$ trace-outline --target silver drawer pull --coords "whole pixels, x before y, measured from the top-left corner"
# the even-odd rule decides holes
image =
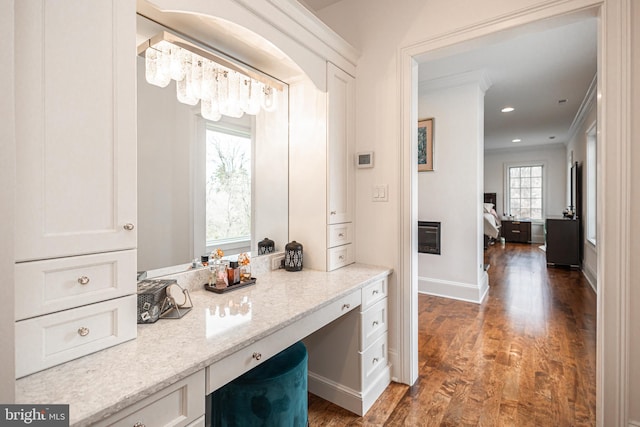
[[[373,321],[373,326],[377,326],[379,323],[377,320],[375,321]]]
[[[130,231],[134,229],[134,224],[130,223],[128,223],[123,226],[123,227],[125,230]]]
[[[88,335],[90,331],[87,327],[82,327],[77,330],[78,334],[83,337]]]
[[[145,424],[144,424],[141,422],[137,422],[132,426],[135,427],[146,427]]]
[[[262,354],[258,352],[254,352],[252,356],[252,358],[256,360],[257,361],[261,360]]]
[[[341,238],[344,237],[344,233],[339,233],[338,236],[339,237]]]
[[[373,364],[375,364],[379,362],[379,359],[377,358],[373,358]]]
[[[342,255],[340,255],[339,258],[339,260],[344,260],[344,256]]]
[[[337,211],[332,211],[331,210],[330,215],[336,215],[337,213]]]
[[[86,276],[82,276],[77,280],[79,284],[83,285],[87,285],[90,281],[90,279]]]
[[[379,293],[380,292],[376,289],[375,288],[372,292],[373,295],[375,295]]]
[[[521,230],[511,230],[512,233],[518,233],[519,235],[520,231]]]
[[[350,304],[343,304],[342,309],[345,310],[343,309],[348,309],[350,308]]]

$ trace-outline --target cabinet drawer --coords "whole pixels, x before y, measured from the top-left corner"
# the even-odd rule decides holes
[[[330,271],[343,267],[350,264],[354,262],[353,248],[351,243],[346,245],[328,249],[327,263],[328,262],[327,270]]]
[[[236,378],[267,360],[271,357],[322,327],[358,307],[361,302],[359,291],[355,291],[292,324],[214,363],[206,368],[206,394],[211,393]]]
[[[342,224],[334,224],[328,226],[328,247],[331,248],[347,244],[352,243],[353,227],[353,223],[344,223]]]
[[[378,338],[387,331],[388,327],[387,316],[387,298],[379,301],[372,307],[361,313],[362,330],[361,351],[365,350]]]
[[[382,299],[387,297],[387,278],[385,275],[385,278],[370,284],[362,288],[362,311],[364,311]]]
[[[15,326],[16,344],[15,352],[16,358],[16,376],[20,377],[89,354],[137,337],[136,315],[137,311],[137,296],[129,296],[17,322]]]
[[[136,250],[123,251],[31,262],[18,263],[15,267],[15,319],[20,320],[136,293]]]
[[[96,425],[96,427],[116,426],[129,427],[137,425],[148,426],[164,426],[187,427],[204,426],[205,400],[205,379],[204,370],[200,370],[186,378],[123,410]]]
[[[387,335],[384,334],[362,353],[361,368],[363,389],[367,389],[369,385],[387,365]]]

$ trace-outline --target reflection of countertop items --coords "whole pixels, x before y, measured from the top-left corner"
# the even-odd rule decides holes
[[[323,272],[306,269],[293,273],[280,270],[260,275],[257,284],[226,294],[217,294],[201,290],[193,290],[191,294],[194,307],[191,313],[179,320],[160,319],[157,323],[137,325],[139,338],[31,375],[16,381],[16,403],[35,404],[70,404],[70,425],[90,425],[212,364],[330,304],[353,291],[388,275],[392,271],[387,268],[353,264],[331,272]]]

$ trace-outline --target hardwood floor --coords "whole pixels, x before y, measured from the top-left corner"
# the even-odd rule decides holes
[[[595,426],[596,370],[596,297],[580,271],[546,266],[545,253],[535,245],[508,243],[505,248],[497,244],[485,251],[485,262],[489,263],[490,291],[482,305],[423,295],[419,295],[419,380],[411,387],[393,382],[364,417],[359,417],[314,395],[309,395],[309,426]]]

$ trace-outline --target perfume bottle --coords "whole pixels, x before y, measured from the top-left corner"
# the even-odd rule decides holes
[[[227,272],[229,285],[234,285],[240,282],[240,272],[238,262],[234,261],[230,261],[228,269],[227,267]]]
[[[215,280],[215,287],[219,289],[223,289],[229,286],[228,274],[227,271],[228,265],[228,261],[216,260],[213,267]]]

